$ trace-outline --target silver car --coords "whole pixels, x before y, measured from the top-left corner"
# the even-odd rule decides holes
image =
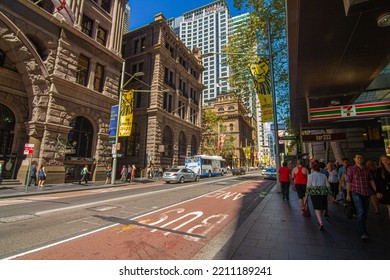
[[[162,178],[166,183],[177,182],[183,183],[187,181],[199,181],[199,175],[195,173],[190,169],[186,168],[172,168],[172,169],[165,171]]]

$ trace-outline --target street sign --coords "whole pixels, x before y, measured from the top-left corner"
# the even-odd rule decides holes
[[[34,148],[34,144],[28,143],[26,143],[24,147],[24,155],[29,155],[33,154]]]
[[[322,134],[306,135],[302,135],[302,141],[305,142],[324,142],[341,140],[345,140],[346,138],[346,134],[344,133],[332,133],[328,134]]]
[[[116,141],[114,140],[110,140],[109,139],[108,144],[115,144]]]

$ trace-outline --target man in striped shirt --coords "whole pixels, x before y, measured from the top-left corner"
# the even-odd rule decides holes
[[[352,197],[355,206],[357,219],[357,224],[359,232],[362,240],[368,240],[368,235],[366,227],[366,222],[370,201],[370,196],[372,192],[369,187],[370,184],[372,188],[376,192],[376,186],[370,172],[363,163],[364,158],[360,153],[356,153],[354,158],[355,164],[347,169],[347,174],[346,178],[347,186],[347,191],[346,200],[350,202]]]

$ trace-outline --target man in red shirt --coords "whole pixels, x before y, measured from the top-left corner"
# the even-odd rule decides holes
[[[281,185],[282,193],[282,198],[288,200],[289,200],[289,189],[291,177],[291,172],[289,168],[287,166],[287,162],[283,162],[282,166],[278,171],[279,181]]]
[[[361,240],[368,240],[368,235],[366,227],[366,222],[370,200],[371,191],[368,186],[371,185],[372,189],[376,192],[376,186],[374,181],[370,172],[363,163],[364,158],[360,153],[356,153],[354,158],[355,164],[347,169],[347,174],[346,179],[347,185],[346,196],[346,200],[349,201],[353,200],[355,206],[357,219],[356,219],[359,231],[361,235]]]

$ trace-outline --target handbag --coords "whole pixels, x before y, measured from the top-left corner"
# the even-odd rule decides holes
[[[344,206],[344,212],[346,216],[348,219],[352,219],[355,214],[356,214],[356,210],[352,201],[345,201]]]
[[[310,217],[310,212],[307,201],[306,201],[304,205],[304,206],[301,211],[303,216],[308,217]]]

